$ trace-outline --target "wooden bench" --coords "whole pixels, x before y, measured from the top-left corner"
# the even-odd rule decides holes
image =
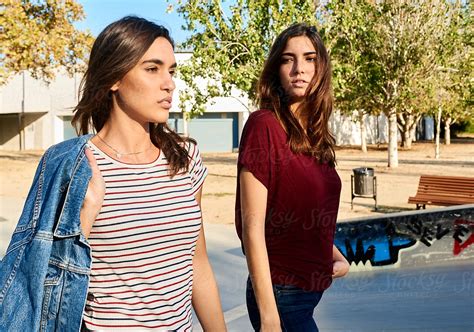
[[[416,208],[420,209],[422,206],[425,210],[426,205],[433,205],[446,206],[468,204],[474,203],[474,178],[467,177],[447,176],[443,176],[421,175],[416,195],[413,197],[409,197],[408,203],[416,204]]]

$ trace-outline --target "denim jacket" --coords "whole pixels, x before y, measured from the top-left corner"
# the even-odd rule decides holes
[[[79,331],[87,295],[91,262],[91,251],[86,239],[82,233],[80,223],[80,211],[92,173],[84,152],[85,145],[91,136],[86,135],[63,142],[48,149],[42,158],[38,167],[21,216],[6,253],[0,264],[0,331]]]

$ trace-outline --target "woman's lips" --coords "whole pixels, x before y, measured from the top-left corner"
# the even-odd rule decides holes
[[[291,82],[291,85],[298,88],[300,87],[304,87],[307,83],[306,81],[302,80],[295,80]]]
[[[163,99],[158,102],[163,108],[170,109],[172,106],[172,98],[168,97]]]

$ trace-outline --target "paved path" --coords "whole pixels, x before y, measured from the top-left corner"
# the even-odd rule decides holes
[[[406,269],[388,269],[376,272],[355,272],[343,279],[336,280],[333,285],[324,295],[315,313],[320,331],[378,332],[383,331],[428,331],[432,332],[451,331],[474,331],[474,262],[455,265]],[[245,304],[245,283],[247,272],[245,260],[241,253],[233,226],[227,225],[206,224],[206,234],[209,254],[218,282],[229,331],[250,331]]]
[[[422,165],[435,165],[451,167],[452,165],[469,166],[474,166],[474,161],[460,160],[449,160],[449,163],[445,160],[437,160],[433,159],[429,160],[415,159],[399,159],[398,162],[399,164]],[[386,158],[364,158],[362,162],[383,163],[387,162]],[[338,157],[337,160],[339,161],[360,162],[361,158],[357,156],[352,157]]]

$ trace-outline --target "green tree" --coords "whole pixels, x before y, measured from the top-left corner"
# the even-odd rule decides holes
[[[364,32],[356,36],[361,39],[351,45],[355,50],[341,54],[349,57],[340,56],[335,62],[335,66],[346,65],[352,72],[349,76],[358,77],[358,85],[346,86],[355,94],[365,93],[361,99],[353,99],[355,109],[367,109],[367,102],[371,105],[369,109],[382,111],[389,120],[388,167],[398,167],[398,121],[402,124],[402,135],[408,145],[411,131],[417,118],[423,110],[419,108],[418,98],[426,98],[423,87],[439,70],[447,51],[451,46],[445,44],[450,30],[450,22],[459,12],[460,4],[447,1],[431,0],[421,1],[399,0],[371,1],[355,1],[345,2],[333,0],[326,3],[325,12],[328,17],[322,19],[328,22],[335,21],[330,17],[343,15],[338,21],[347,23],[350,27],[342,27],[347,31],[353,29]],[[330,34],[335,37],[333,54],[337,57],[339,47],[347,47],[347,33],[337,24],[333,24],[328,27],[334,31]],[[366,23],[360,21],[355,13],[362,12]],[[365,25],[362,29],[359,24]],[[361,65],[355,67],[354,63]],[[336,73],[340,70],[335,68]]]
[[[172,1],[170,10],[176,9],[185,19],[185,29],[192,32],[192,36],[184,43],[183,47],[194,51],[190,61],[179,69],[179,77],[186,82],[187,88],[180,97],[180,107],[192,116],[204,113],[206,104],[214,97],[220,96],[235,97],[242,101],[248,97],[248,103],[242,102],[247,109],[254,109],[255,89],[258,77],[269,49],[275,37],[285,28],[294,22],[303,21],[316,24],[316,2],[301,0],[286,1],[268,0],[239,0],[227,3],[217,0],[202,1],[198,0],[189,1]],[[242,99],[235,95],[235,91],[240,91],[244,94]]]
[[[89,32],[79,31],[73,26],[74,22],[82,20],[84,16],[83,7],[73,0],[50,0],[44,1],[22,0],[3,0],[2,11],[0,15],[0,27],[2,32],[0,36],[1,53],[0,68],[0,84],[4,84],[11,75],[24,71],[29,71],[33,77],[44,80],[48,82],[54,78],[56,70],[61,67],[66,69],[71,74],[84,69],[85,64],[84,60],[89,52],[93,39]]]
[[[370,3],[361,2],[354,6],[351,2],[339,1],[333,1],[322,13],[324,20],[323,37],[330,53],[333,69],[333,79],[335,103],[337,110],[343,114],[352,118],[356,115],[356,121],[360,124],[361,138],[361,148],[363,152],[367,151],[365,119],[366,115],[377,115],[378,109],[374,108],[375,104],[368,99],[371,95],[369,81],[377,77],[377,73],[371,71],[375,68],[370,66],[371,53],[360,51],[372,48],[371,41],[374,37],[374,20],[366,20],[372,9]]]
[[[465,4],[461,9],[461,14],[453,18],[451,26],[452,28],[447,41],[451,47],[450,52],[442,66],[440,74],[438,88],[444,96],[440,104],[442,108],[442,119],[444,123],[445,144],[450,144],[450,126],[455,123],[474,120],[473,103],[473,99],[474,79],[472,75],[472,65],[474,62],[474,54],[472,44],[473,29],[472,4]]]

